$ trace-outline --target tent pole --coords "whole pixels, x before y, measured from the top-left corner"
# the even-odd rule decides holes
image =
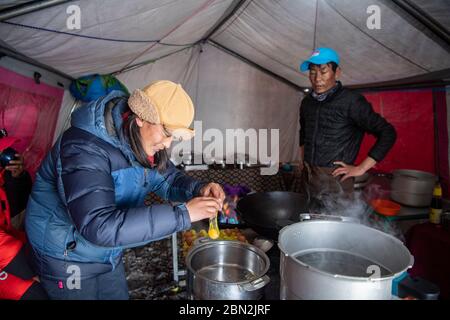
[[[392,0],[393,3],[424,26],[433,34],[447,45],[446,49],[449,51],[450,43],[450,32],[438,22],[425,12],[419,7],[408,0]]]
[[[48,71],[52,73],[56,74],[68,80],[74,80],[74,78],[62,72],[50,67],[24,55],[15,51],[0,45],[0,59],[2,54],[3,55],[4,55],[12,58],[35,66]]]
[[[432,72],[411,77],[403,78],[395,80],[373,83],[358,85],[348,85],[347,87],[354,89],[393,89],[429,87],[438,87],[444,85],[450,84],[450,68],[446,69]]]
[[[172,55],[188,49],[193,48],[196,44],[195,45],[189,46],[179,50],[170,53],[156,58],[137,63],[138,64],[131,65],[124,69],[111,72],[110,74],[114,76],[131,71],[134,69],[139,68],[148,64],[156,62],[159,60],[163,59]]]
[[[28,3],[3,10],[0,11],[0,21],[6,20],[12,18],[26,14],[44,9],[58,5],[63,3],[70,2],[70,0],[47,0],[45,1],[33,1],[30,3]]]
[[[209,40],[209,38],[227,22],[228,22],[231,17],[240,9],[245,2],[245,0],[235,0],[229,7],[227,10],[218,22],[206,33],[204,37],[203,36],[204,41]]]
[[[440,183],[441,176],[440,173],[440,164],[439,160],[440,156],[439,139],[439,125],[437,117],[438,115],[436,96],[436,94],[434,90],[432,92],[433,116],[434,126],[434,133],[435,137],[434,142],[435,143],[434,147],[435,165],[435,169]]]
[[[231,50],[212,40],[208,40],[208,43],[219,49],[250,65],[280,81],[292,87],[297,90],[299,90],[303,92],[307,88],[305,87],[301,87],[294,83],[288,80],[259,65],[249,60],[235,52]]]
[[[437,88],[441,88],[442,86],[446,86],[450,85],[450,81],[441,81],[437,82],[421,82],[409,84],[389,85],[390,86],[376,85],[369,86],[361,85],[354,85],[344,86],[353,90],[364,92],[378,91],[403,90],[407,91],[410,90],[421,90]]]

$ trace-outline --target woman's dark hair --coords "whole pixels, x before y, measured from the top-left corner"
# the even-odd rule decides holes
[[[126,138],[127,138],[132,150],[135,155],[137,160],[143,167],[150,168],[156,167],[159,172],[162,172],[166,170],[169,159],[167,152],[165,149],[158,151],[154,156],[154,167],[150,162],[141,142],[141,137],[138,125],[137,126],[136,120],[138,116],[130,111],[128,111],[124,114],[128,116],[126,116],[122,125],[123,131]]]

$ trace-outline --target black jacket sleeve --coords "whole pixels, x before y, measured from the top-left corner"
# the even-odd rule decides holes
[[[387,154],[393,146],[396,140],[396,129],[379,114],[374,111],[370,103],[366,100],[364,96],[360,95],[350,106],[350,116],[353,122],[366,132],[375,136],[377,140],[375,144],[369,152],[368,156],[379,162],[384,159]]]
[[[30,176],[28,172],[24,171],[19,177],[13,177],[10,171],[5,170],[4,177],[4,187],[10,208],[11,217],[14,217],[25,209],[27,204],[28,198],[31,192],[32,185],[32,181]]]

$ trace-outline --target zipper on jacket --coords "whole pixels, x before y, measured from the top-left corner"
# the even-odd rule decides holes
[[[312,139],[313,143],[312,144],[312,152],[311,165],[315,165],[315,152],[317,140],[316,136],[318,131],[319,123],[321,108],[323,102],[320,101],[318,107],[317,115],[315,123],[315,126]]]
[[[144,168],[144,187],[147,187],[147,168]]]
[[[67,244],[65,249],[63,253],[64,259],[64,265],[67,270],[67,262],[68,252],[74,250],[76,246],[76,242],[74,241],[72,241]]]

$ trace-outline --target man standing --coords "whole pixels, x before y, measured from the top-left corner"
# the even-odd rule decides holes
[[[371,104],[361,95],[343,87],[340,81],[338,81],[341,71],[339,65],[339,55],[331,48],[317,48],[309,58],[301,64],[300,69],[303,73],[309,70],[309,77],[312,87],[312,92],[302,100],[300,112],[300,161],[302,169],[303,184],[310,197],[320,200],[324,195],[344,192],[349,194],[353,189],[353,178],[362,175],[385,157],[396,141],[396,130],[381,115],[373,111]],[[378,139],[366,158],[358,165],[353,164],[356,160],[365,132],[373,135]]]

